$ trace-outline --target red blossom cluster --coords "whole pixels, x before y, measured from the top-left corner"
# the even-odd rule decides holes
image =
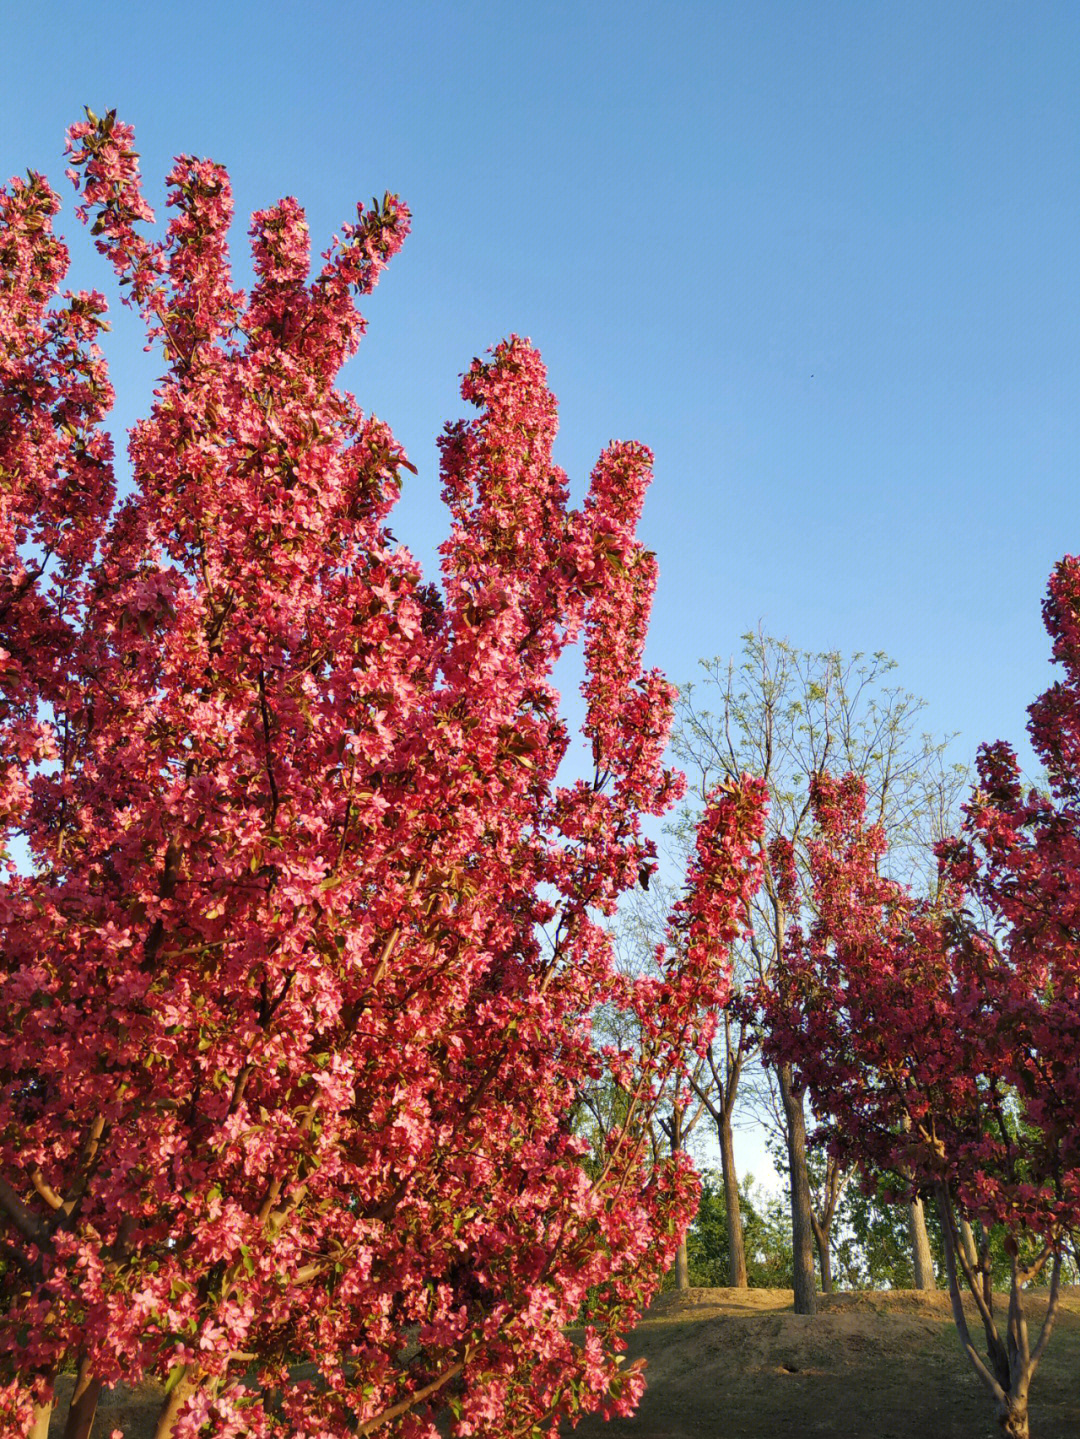
[[[0,1244],[0,1428],[15,1435],[45,1422],[59,1368],[79,1369],[67,1435],[87,1435],[100,1386],[150,1375],[169,1382],[157,1435],[432,1435],[441,1409],[458,1435],[528,1435],[582,1409],[631,1410],[643,1379],[620,1368],[620,1332],[654,1291],[694,1207],[694,1177],[649,1155],[644,1117],[726,986],[726,936],[734,932],[760,828],[760,793],[734,790],[708,811],[684,951],[675,945],[650,1042],[622,1076],[633,1097],[598,1173],[585,1163],[568,1115],[601,1063],[590,1028],[597,1005],[636,1002],[616,978],[601,917],[653,862],[638,816],[665,810],[680,782],[661,766],[674,693],[640,665],[657,566],[633,537],[652,458],[640,445],[614,443],[598,462],[583,510],[568,510],[566,478],[550,458],[557,416],[538,353],[516,337],[470,367],[462,391],[480,413],[442,438],[443,486],[452,521],[437,589],[385,528],[408,461],[391,433],[334,384],[364,330],[354,297],[369,292],[408,231],[408,210],[390,194],[335,240],[312,276],[305,215],[293,199],[254,215],[252,293],[230,287],[230,183],[220,166],[182,156],[169,176],[172,221],[152,240],[131,131],[111,114],[73,127],[69,143],[84,216],[168,361],[149,416],[131,431],[132,492],[114,502],[99,294],[59,295],[67,257],[51,226],[59,201],[39,175],[0,192],[0,801],[9,847],[0,888]],[[583,633],[593,781],[556,783],[567,740],[550,674],[565,646]]]
[[[712,1041],[719,1012],[726,1007],[732,993],[730,972],[726,960],[732,944],[750,933],[749,902],[763,881],[762,848],[768,799],[765,780],[744,775],[738,783],[722,781],[708,794],[698,826],[687,875],[687,895],[676,903],[669,921],[669,948],[681,958],[677,965],[668,960],[662,948],[657,957],[665,975],[663,993],[657,996],[653,1018],[643,1011],[639,1021],[644,1027],[655,1026],[660,1016],[679,1007],[688,1007],[703,974],[719,974],[706,1022],[686,1037],[700,1055],[705,1053]]]

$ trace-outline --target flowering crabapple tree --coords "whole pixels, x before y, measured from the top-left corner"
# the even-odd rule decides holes
[[[942,880],[934,900],[916,900],[904,886],[880,874],[885,845],[881,826],[865,823],[865,784],[857,777],[818,776],[812,789],[818,836],[810,845],[814,919],[792,934],[783,981],[772,1003],[770,1053],[782,1055],[807,1078],[829,1147],[872,1178],[884,1171],[898,1177],[898,1197],[935,1196],[940,1215],[952,1309],[963,1350],[995,1402],[1003,1433],[1021,1439],[1029,1434],[1028,1389],[1055,1325],[1063,1249],[1080,1216],[1080,1137],[1076,1056],[1080,1033],[1077,951],[1067,857],[1077,852],[1076,788],[1062,742],[1079,716],[1075,666],[1068,682],[1032,707],[1032,736],[1051,768],[1053,794],[1022,796],[1014,757],[999,745],[982,752],[979,763],[981,786],[967,807],[963,834],[941,846]],[[1048,1303],[1038,1339],[1030,1343],[1021,1291],[1049,1267]],[[1005,1316],[995,1313],[990,1245],[1001,1234],[1011,1267]],[[976,1349],[961,1301],[968,1291],[985,1334],[985,1355]],[[992,922],[979,928],[964,905],[981,899]],[[1077,654],[1057,642],[1057,655],[1074,667]],[[971,1224],[978,1225],[982,1244],[973,1243]]]
[[[660,977],[639,987],[616,976],[602,919],[653,860],[639,820],[670,805],[681,780],[661,766],[674,692],[641,662],[657,563],[634,538],[652,459],[640,444],[613,443],[600,458],[579,511],[550,455],[557,415],[537,351],[514,337],[468,368],[461,393],[479,412],[442,436],[442,484],[450,522],[436,588],[386,529],[408,460],[390,432],[334,383],[365,328],[356,306],[405,239],[409,212],[391,194],[344,229],[312,273],[304,212],[289,198],[253,216],[251,293],[231,287],[229,179],[220,165],[181,156],[168,176],[172,221],[156,239],[128,126],[90,113],[68,136],[80,210],[165,359],[150,415],[131,430],[132,490],[117,498],[106,418],[113,396],[98,343],[106,304],[101,294],[61,292],[68,256],[52,225],[60,201],[37,173],[0,191],[0,624],[3,859],[0,1072],[0,1428],[45,1436],[60,1368],[77,1371],[64,1434],[88,1436],[101,1386],[153,1376],[165,1382],[156,1435],[535,1435],[582,1410],[632,1411],[643,1384],[618,1338],[656,1288],[695,1206],[696,1181],[684,1162],[653,1162],[646,1145],[650,1110],[728,990],[727,950],[754,874],[763,798],[752,782],[718,790],[709,804]],[[568,741],[550,674],[566,644],[582,638],[592,778],[556,782]],[[587,1168],[569,1120],[577,1096],[606,1062],[627,1096],[599,1167]],[[597,1052],[590,1019],[601,1003],[632,1009],[648,1037],[633,1056]]]

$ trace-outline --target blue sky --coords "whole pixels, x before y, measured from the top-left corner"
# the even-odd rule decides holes
[[[1022,739],[1025,707],[1050,676],[1038,605],[1054,558],[1080,546],[1076,493],[1080,439],[1080,281],[1075,258],[1080,216],[1080,7],[1070,3],[601,3],[235,3],[90,7],[45,0],[5,10],[0,175],[35,166],[61,182],[63,131],[87,103],[133,122],[153,202],[172,153],[206,153],[230,166],[241,217],[289,192],[305,203],[317,244],[353,214],[355,200],[395,188],[414,209],[414,233],[369,304],[370,334],[345,377],[363,405],[389,421],[419,467],[394,527],[429,565],[443,530],[433,443],[443,421],[461,412],[456,379],[472,357],[510,331],[529,335],[544,353],[563,418],[557,454],[578,487],[609,437],[641,438],[658,456],[643,532],[662,563],[649,655],[678,681],[692,676],[697,657],[735,650],[741,632],[759,622],[803,647],[889,651],[905,685],[926,697],[934,730],[960,730],[962,758],[983,738]],[[119,316],[110,351],[124,426],[145,408],[154,374],[131,321]],[[109,275],[79,238],[72,281],[109,290]],[[242,276],[246,241],[238,225],[233,251]]]
[[[418,467],[393,526],[430,568],[443,531],[434,441],[444,420],[462,413],[457,378],[473,356],[510,332],[529,335],[544,353],[563,418],[557,453],[579,495],[598,452],[611,437],[643,439],[658,457],[643,530],[662,567],[648,656],[678,681],[692,677],[698,656],[730,653],[757,622],[801,647],[890,652],[902,683],[928,700],[927,726],[961,733],[956,755],[968,759],[981,739],[1022,740],[1026,706],[1051,677],[1039,606],[1053,560],[1080,547],[1076,494],[1080,455],[1080,7],[1073,3],[836,3],[406,3],[233,3],[92,7],[43,0],[5,9],[0,177],[34,166],[62,182],[64,131],[87,103],[134,123],[153,204],[173,153],[209,154],[230,167],[241,217],[287,193],[302,200],[319,248],[366,197],[397,189],[414,211],[414,232],[367,306],[371,331],[345,379],[364,407],[389,421]],[[118,313],[110,348],[121,429],[145,410],[156,372],[130,316]],[[69,215],[74,284],[110,289],[110,277]],[[768,1174],[759,1145],[746,1140],[743,1161]],[[233,242],[239,277],[245,276],[244,223]]]

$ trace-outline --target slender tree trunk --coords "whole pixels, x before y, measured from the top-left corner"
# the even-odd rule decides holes
[[[832,1294],[833,1288],[831,1269],[831,1247],[828,1236],[823,1234],[821,1238],[816,1241],[818,1252],[821,1280],[821,1290],[824,1295]]]
[[[909,1204],[909,1228],[913,1265],[914,1287],[915,1291],[932,1291],[936,1289],[936,1283],[932,1256],[926,1223],[924,1207],[921,1198],[917,1197]]]
[[[978,1252],[973,1233],[969,1221],[965,1218],[961,1218],[959,1222],[960,1236],[964,1254],[970,1268],[974,1271],[979,1269],[979,1261]]]
[[[812,1315],[817,1311],[815,1284],[814,1243],[811,1202],[806,1156],[806,1134],[803,1090],[794,1090],[791,1065],[781,1065],[776,1072],[786,1119],[787,1143],[791,1196],[794,1308],[796,1313]]]
[[[683,1111],[681,1105],[675,1103],[672,1110],[669,1133],[671,1151],[673,1158],[683,1149],[685,1133],[683,1126]],[[677,1287],[679,1291],[686,1292],[689,1287],[688,1256],[685,1234],[676,1253],[675,1267]]]
[[[827,1163],[822,1202],[817,1213],[811,1206],[811,1220],[820,1269],[822,1293],[829,1294],[833,1293],[833,1282],[831,1262],[831,1230],[846,1181],[845,1172],[834,1158],[830,1157]]]
[[[1036,1345],[1031,1349],[1022,1299],[1023,1284],[1036,1274],[1049,1255],[1045,1251],[1038,1266],[1024,1273],[1013,1253],[1007,1331],[1003,1338],[992,1315],[992,1297],[987,1284],[979,1305],[986,1339],[987,1362],[982,1361],[974,1346],[963,1307],[959,1272],[961,1257],[966,1264],[975,1248],[969,1227],[955,1216],[947,1190],[938,1188],[938,1204],[942,1222],[946,1276],[954,1318],[961,1346],[978,1376],[995,1400],[1001,1432],[1009,1439],[1029,1439],[1029,1386],[1054,1329],[1060,1294],[1061,1250],[1053,1254],[1047,1310]],[[966,1287],[978,1301],[986,1272],[969,1264],[964,1278]]]
[[[80,1361],[75,1385],[63,1434],[63,1439],[89,1439],[95,1416],[102,1385],[102,1381],[94,1376],[88,1361],[84,1356]]]
[[[679,1291],[687,1291],[689,1287],[688,1254],[685,1236],[677,1249],[675,1264],[677,1287]]]
[[[813,1222],[813,1229],[815,1245],[817,1250],[821,1281],[821,1293],[830,1295],[833,1291],[831,1267],[831,1238],[830,1229],[817,1222]]]
[[[728,1282],[730,1287],[744,1289],[748,1287],[748,1279],[743,1231],[741,1220],[741,1208],[733,1146],[732,1124],[730,1112],[722,1111],[716,1123],[721,1154],[721,1165],[725,1199],[729,1262]]]
[[[909,1236],[912,1254],[913,1274],[913,1286],[916,1291],[931,1291],[936,1288],[932,1257],[925,1219],[925,1212],[921,1197],[916,1195],[909,1204]],[[905,1110],[902,1119],[902,1129],[906,1133],[911,1131],[911,1117]]]
[[[50,1400],[47,1404],[35,1404],[33,1411],[33,1418],[27,1439],[48,1439],[49,1427],[53,1408],[53,1404]]]

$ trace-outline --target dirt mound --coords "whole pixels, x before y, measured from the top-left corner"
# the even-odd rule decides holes
[[[949,1319],[947,1296],[909,1296],[920,1303],[892,1305],[886,1295],[843,1294],[820,1298],[817,1316],[795,1315],[791,1290],[700,1289],[658,1298],[644,1321],[651,1327],[674,1326],[677,1330],[666,1344],[658,1333],[649,1337],[658,1352],[650,1359],[649,1378],[655,1385],[663,1368],[665,1383],[677,1382],[684,1373],[695,1386],[718,1367],[725,1373],[734,1365],[744,1375],[774,1372],[820,1374],[850,1367],[856,1356],[891,1353],[899,1343],[918,1348],[937,1338],[943,1317]],[[939,1313],[938,1297],[946,1300],[945,1314]]]
[[[659,1296],[630,1341],[629,1356],[646,1358],[649,1387],[639,1413],[632,1420],[584,1421],[576,1439],[773,1439],[783,1435],[855,1439],[984,1439],[995,1431],[993,1408],[960,1352],[947,1293],[877,1292],[819,1296],[819,1313],[812,1317],[794,1314],[792,1291],[701,1289]],[[1080,1428],[1080,1290],[1066,1291],[1055,1335],[1033,1386],[1032,1439],[1078,1439]],[[1033,1330],[1040,1324],[1046,1300],[1032,1295],[1026,1306]]]

